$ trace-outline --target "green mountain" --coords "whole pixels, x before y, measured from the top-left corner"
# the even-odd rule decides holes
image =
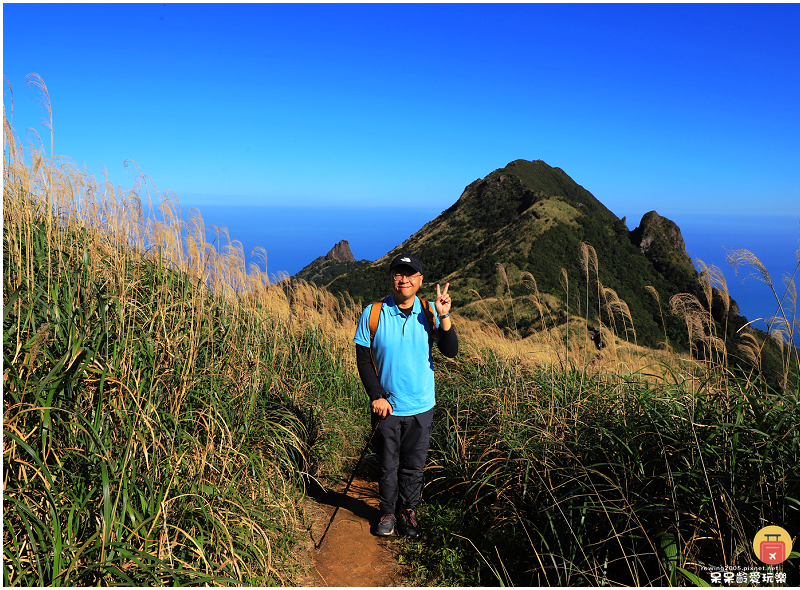
[[[457,202],[380,259],[345,271],[330,279],[310,280],[335,292],[346,292],[366,304],[388,294],[388,262],[401,251],[417,255],[425,266],[423,296],[431,296],[437,283],[449,282],[455,308],[467,315],[479,315],[478,303],[482,298],[484,310],[495,298],[513,296],[515,300],[531,294],[529,273],[550,303],[545,311],[555,322],[570,315],[586,316],[588,307],[589,322],[611,323],[606,306],[613,294],[598,295],[597,279],[628,305],[638,344],[657,348],[666,338],[675,350],[688,348],[686,321],[668,310],[670,298],[679,293],[690,293],[707,306],[706,296],[677,225],[652,210],[633,231],[589,192],[560,169],[540,161],[516,160],[467,186]],[[737,340],[736,331],[746,323],[734,302],[726,310],[716,289],[712,308],[720,339],[727,331],[730,347]],[[541,325],[538,312],[516,313],[515,331],[523,338]],[[590,245],[596,253],[598,274],[582,255],[583,243]],[[495,313],[498,325],[507,325],[507,313],[497,301],[487,307]],[[617,320],[617,331],[623,338],[624,322]],[[633,331],[626,331],[628,339],[634,341]]]

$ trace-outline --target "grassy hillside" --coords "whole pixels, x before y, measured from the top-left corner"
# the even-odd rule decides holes
[[[369,281],[371,272],[377,274],[385,269],[380,266],[401,250],[414,251],[426,264],[426,279],[430,282],[450,281],[456,286],[462,305],[473,301],[468,291],[475,288],[483,297],[492,296],[502,290],[495,265],[501,262],[516,279],[522,271],[530,272],[538,283],[540,291],[562,295],[559,276],[562,267],[576,284],[581,281],[580,262],[581,242],[589,243],[595,248],[604,271],[614,278],[603,278],[605,284],[613,288],[619,287],[612,283],[633,267],[653,283],[658,283],[659,277],[630,242],[627,228],[590,193],[578,185],[563,172],[540,161],[529,162],[518,160],[469,185],[455,204],[369,268],[360,269],[330,283],[330,290],[347,290],[355,297],[375,298],[384,287],[382,280]],[[377,290],[368,291],[377,282]]]
[[[202,218],[179,219],[172,198],[161,198],[163,223],[146,217],[146,178],[126,192],[96,182],[91,176],[36,152],[26,154],[7,123],[3,205],[3,346],[4,586],[89,585],[291,585],[308,561],[311,548],[305,484],[311,476],[331,486],[348,474],[369,431],[366,398],[356,373],[351,339],[361,306],[300,282],[269,284],[265,273],[245,272],[242,253],[205,244]],[[706,362],[628,344],[612,323],[601,332],[608,345],[601,353],[587,345],[585,317],[560,321],[543,316],[538,334],[524,340],[506,337],[500,328],[457,317],[463,347],[455,361],[436,356],[437,410],[421,511],[425,539],[399,543],[412,583],[455,585],[640,585],[693,584],[695,574],[709,581],[705,566],[758,566],[750,547],[755,531],[769,523],[790,529],[799,521],[800,403],[796,349],[781,349],[782,388],[770,388],[757,373],[732,370],[708,340]],[[520,303],[508,288],[492,302],[509,310]],[[777,570],[796,581],[798,552]],[[545,294],[525,295],[531,305],[557,307]],[[763,342],[755,334],[749,352],[757,363]],[[792,334],[795,317],[787,315],[786,329]]]
[[[330,283],[337,277],[365,265],[370,262],[366,260],[353,261],[327,260],[320,256],[293,276],[294,279],[298,279],[318,285],[325,285]]]
[[[346,349],[356,311],[340,307],[333,297],[307,288],[287,292],[267,281],[265,272],[245,274],[242,252],[207,245],[200,216],[184,221],[175,215],[176,202],[166,194],[161,201],[162,222],[147,216],[147,194],[158,195],[143,175],[129,192],[103,184],[64,161],[53,161],[38,151],[26,152],[6,121],[3,209],[3,346],[4,586],[165,585],[202,584],[290,585],[299,569],[307,567],[308,529],[303,483],[320,470],[335,481],[368,427],[363,392]]]
[[[729,565],[758,567],[749,543],[757,530],[769,523],[785,523],[785,527],[797,527],[800,483],[791,466],[798,460],[797,438],[788,424],[800,419],[797,392],[778,403],[774,392],[729,376],[710,383],[684,383],[676,376],[649,385],[636,376],[608,375],[591,378],[579,371],[560,372],[532,369],[518,363],[489,363],[451,368],[441,381],[440,414],[432,437],[433,445],[421,518],[430,524],[429,540],[410,548],[421,576],[453,585],[625,585],[640,586],[693,585],[689,572],[711,581],[701,566]],[[799,573],[796,560],[783,566],[790,580]]]
[[[188,273],[171,268],[163,258],[143,256],[126,248],[95,242],[97,233],[61,228],[30,216],[21,223],[14,219],[22,204],[32,213],[35,205],[6,195],[4,227],[4,586],[123,584],[128,586],[198,583],[290,584],[302,564],[296,552],[307,546],[302,479],[324,464],[334,476],[341,457],[353,454],[348,436],[367,428],[360,383],[326,327],[313,325],[313,305],[292,325],[290,304],[282,290],[273,289],[252,301],[230,300],[213,293]]]

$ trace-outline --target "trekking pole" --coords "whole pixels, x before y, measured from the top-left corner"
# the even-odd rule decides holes
[[[371,442],[380,423],[380,419],[375,421],[375,423],[368,441],[363,450],[349,480],[343,493],[344,496],[346,496],[350,486]],[[341,504],[337,504],[336,508],[319,542],[315,544],[315,549],[319,550],[323,542],[325,537],[333,522]]]

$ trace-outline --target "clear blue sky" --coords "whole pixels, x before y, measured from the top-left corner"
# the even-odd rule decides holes
[[[399,4],[237,4],[3,4],[3,72],[14,90],[14,126],[41,128],[34,90],[25,87],[25,75],[38,72],[48,86],[54,110],[55,152],[85,163],[97,175],[104,164],[115,184],[132,185],[123,161],[130,157],[162,188],[174,191],[185,206],[221,205],[395,207],[430,209],[433,216],[453,204],[467,184],[518,158],[543,160],[564,170],[634,228],[643,213],[653,209],[674,220],[699,222],[724,211],[746,216],[785,215],[796,233],[800,204],[800,4],[620,4]],[[785,254],[791,262],[796,241]],[[728,247],[748,247],[732,239]]]
[[[222,197],[245,204],[392,203],[451,205],[466,184],[517,158],[541,159],[566,171],[620,216],[655,209],[782,213],[800,203],[800,5],[785,5],[456,5],[3,4],[3,72],[14,88],[16,126],[36,124],[35,101],[23,82],[30,71],[42,75],[50,91],[55,115],[56,153],[70,155],[97,171],[102,163],[125,185],[124,159],[133,158],[160,185],[184,197],[205,195],[211,204]]]

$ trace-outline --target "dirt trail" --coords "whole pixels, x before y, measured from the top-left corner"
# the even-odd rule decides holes
[[[313,573],[301,584],[309,586],[382,587],[404,585],[401,566],[397,564],[396,552],[398,537],[377,537],[371,532],[379,517],[377,483],[355,478],[346,497],[331,490],[314,494],[320,515],[312,530],[312,539],[318,543],[337,505],[342,504],[319,550],[312,549]]]

